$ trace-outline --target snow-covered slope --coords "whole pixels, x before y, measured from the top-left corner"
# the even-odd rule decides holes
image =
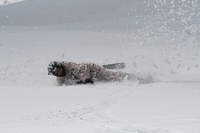
[[[195,133],[200,133],[200,87],[200,57],[199,14],[199,9],[200,3],[196,0],[164,0],[160,1],[140,0],[66,0],[28,0],[18,3],[6,5],[0,7],[0,109],[0,132],[5,133],[14,133],[18,132],[23,133],[44,133],[48,132],[57,133],[75,132],[86,133],[101,132],[116,133],[120,132],[127,133],[131,132],[136,133],[186,133],[190,132]],[[122,71],[136,74],[138,76],[143,77],[152,76],[155,82],[148,84],[141,84],[126,81],[118,83],[107,83],[99,82],[94,85],[82,85],[56,86],[55,77],[47,75],[47,64],[53,60],[66,60],[79,63],[84,62],[93,62],[99,64],[119,62],[125,62],[128,67]]]
[[[25,1],[23,0],[0,0],[0,6],[2,6],[12,4],[19,2]]]

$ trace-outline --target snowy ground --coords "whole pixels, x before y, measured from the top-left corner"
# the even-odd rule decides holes
[[[95,133],[200,133],[200,128],[200,35],[200,8],[200,2],[197,0],[151,0],[91,0],[28,0],[17,3],[6,5],[0,7],[0,106],[0,133]],[[56,86],[55,77],[47,75],[47,66],[49,62],[54,60],[65,60],[79,63],[84,62],[93,62],[99,64],[103,64],[119,62],[125,62],[127,66],[123,71],[136,74],[138,76],[143,77],[152,76],[155,83],[143,84],[127,81],[110,83],[98,82],[93,85],[78,85]],[[1,0],[1,4],[6,3]]]

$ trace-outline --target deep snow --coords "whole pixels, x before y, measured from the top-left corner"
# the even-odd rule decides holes
[[[200,48],[199,44],[200,40],[200,16],[200,2],[197,0],[133,0],[66,0],[27,0],[18,3],[0,6],[0,111],[0,132],[3,133],[69,133],[75,132],[86,133],[162,133],[200,133],[200,75]],[[84,62],[93,62],[100,65],[103,64],[119,62],[125,62],[127,67],[122,71],[136,74],[138,77],[146,77],[150,75],[154,78],[154,83],[144,84],[127,81],[110,83],[98,82],[94,85],[76,85],[56,86],[55,77],[47,75],[47,66],[49,62],[54,60],[65,60],[79,63]]]

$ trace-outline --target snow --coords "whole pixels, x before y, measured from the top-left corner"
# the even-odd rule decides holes
[[[136,0],[132,1],[122,0],[58,0],[44,0],[6,1],[10,5],[7,5],[1,0],[0,5],[0,110],[0,133],[75,133],[73,132],[82,133],[200,133],[200,64],[200,28],[199,9],[200,3],[196,0],[159,0],[154,1],[146,0]],[[88,62],[93,62],[100,65],[104,64],[120,62],[126,63],[126,68],[121,71],[133,73],[139,77],[146,77],[150,76],[154,78],[154,83],[142,84],[135,82],[126,81],[120,82],[97,82],[93,85],[71,85],[57,86],[55,78],[47,73],[47,65],[53,60],[66,61],[72,61],[77,63]]]
[[[4,5],[13,4],[15,3],[25,1],[23,0],[0,0],[0,5]]]

